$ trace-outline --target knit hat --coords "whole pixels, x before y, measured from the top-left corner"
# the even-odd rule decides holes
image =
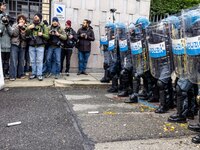
[[[40,23],[42,20],[42,14],[41,13],[37,13],[33,16],[38,16],[40,19]]]
[[[59,22],[58,18],[57,17],[53,17],[52,20],[52,22]]]
[[[72,21],[68,20],[67,19],[66,24],[71,27],[71,22]]]

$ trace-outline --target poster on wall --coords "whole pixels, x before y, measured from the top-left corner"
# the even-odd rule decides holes
[[[2,60],[1,60],[1,48],[0,48],[0,90],[3,89],[4,86],[4,76],[3,77]],[[1,46],[0,46],[1,47]]]

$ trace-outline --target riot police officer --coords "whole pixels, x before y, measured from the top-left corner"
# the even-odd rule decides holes
[[[109,40],[108,43],[108,47],[109,53],[111,57],[111,62],[109,67],[110,77],[112,79],[112,83],[111,87],[107,90],[109,93],[113,93],[118,92],[118,81],[120,73],[121,68],[120,59],[119,43],[117,34],[116,33],[117,28],[116,30],[117,23],[115,23],[115,28],[114,32],[110,32]]]
[[[172,85],[171,74],[173,70],[172,60],[171,51],[170,29],[168,23],[166,23],[160,22],[159,24],[153,25],[148,28],[148,46],[149,56],[150,70],[153,77],[157,79],[157,85],[159,94],[159,100],[160,104],[158,108],[154,111],[157,113],[164,113],[169,110],[173,106],[172,95]]]
[[[111,61],[111,56],[108,49],[108,39],[110,39],[109,35],[110,36],[113,32],[114,33],[115,26],[114,23],[108,22],[104,25],[106,26],[103,25],[103,32],[102,30],[100,31],[104,33],[101,33],[100,42],[100,49],[103,51],[104,55],[104,61],[103,65],[104,71],[104,76],[100,81],[100,82],[105,83],[109,83],[110,81],[110,74],[109,69]]]
[[[120,85],[120,89],[118,93],[119,98],[120,97],[124,97],[128,96],[131,90],[131,79],[132,67],[131,52],[129,48],[128,47],[128,41],[126,27],[124,23],[118,23],[116,27],[116,32],[117,30],[116,36],[119,43],[119,50],[120,56],[121,70],[119,79]]]
[[[199,29],[200,23],[200,10],[199,8],[195,10],[185,10],[183,13],[185,26],[184,27],[186,38],[186,46],[187,64],[187,73],[189,81],[195,85],[196,86],[195,95],[198,95],[197,98],[199,104],[200,92],[200,46],[199,42],[200,44],[199,38],[200,40],[200,27]],[[198,132],[200,131],[200,110],[199,111],[198,115],[199,121],[199,123],[195,124],[196,125],[189,124],[188,129]],[[198,134],[198,135],[192,138],[192,142],[198,144],[200,143],[200,134]],[[197,89],[197,84],[198,86],[199,89]]]

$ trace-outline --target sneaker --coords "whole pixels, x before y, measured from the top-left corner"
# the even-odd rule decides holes
[[[47,73],[45,76],[45,78],[48,78],[52,76],[52,73]]]
[[[37,77],[39,81],[42,81],[43,80],[43,76],[41,75],[40,75]]]
[[[8,79],[11,81],[15,81],[17,79],[13,78]]]
[[[30,80],[36,78],[36,75],[30,75],[29,78]]]
[[[85,71],[83,71],[82,74],[87,75],[89,74]]]
[[[7,73],[4,77],[5,79],[9,79],[9,75]]]
[[[69,76],[69,72],[66,72],[66,76]]]
[[[77,74],[77,75],[81,75],[82,72],[79,71]]]
[[[59,77],[58,73],[56,76],[55,74],[55,79],[58,79]]]
[[[25,76],[21,76],[20,79],[25,79],[27,77]]]

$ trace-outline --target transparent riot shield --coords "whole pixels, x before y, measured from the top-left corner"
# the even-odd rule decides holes
[[[116,26],[114,23],[113,26],[109,28],[108,29],[108,49],[111,59],[111,66],[116,66],[117,60],[118,60],[117,45],[116,36],[116,32],[115,28]]]
[[[117,23],[116,26],[116,39],[119,47],[120,59],[121,64],[121,68],[124,69],[130,70],[132,68],[131,57],[131,53],[128,47],[127,26],[123,23]]]
[[[107,25],[106,22],[100,22],[100,27],[99,31],[100,35],[100,46],[101,50],[105,50],[103,48],[104,46],[108,46],[108,39],[109,25],[107,28],[106,25]]]
[[[186,53],[185,40],[182,23],[182,19],[181,15],[172,15],[174,16],[169,16],[169,17],[161,21],[163,22],[167,22],[165,23],[169,24],[171,30],[172,48],[173,60],[175,73],[177,77],[182,78],[187,78],[187,58]]]
[[[188,78],[191,82],[196,84],[200,84],[200,8],[198,7],[196,8],[191,9],[193,10],[186,10],[182,11],[182,15],[184,20],[184,28],[186,39],[186,45],[187,63],[187,68]]]
[[[100,34],[99,38],[100,36],[100,49],[104,56],[104,66],[107,65],[105,66],[109,66],[111,61],[111,56],[108,50],[108,42],[110,41],[108,41],[111,30],[113,23],[107,22],[108,23],[104,22],[100,22],[100,27],[99,32]]]
[[[140,75],[149,70],[148,55],[147,47],[146,36],[146,28],[144,28],[143,29],[142,24],[137,24],[133,26],[135,27],[130,27],[134,25],[130,25],[129,28],[129,36],[130,46],[132,57],[133,72],[138,75]]]
[[[170,28],[168,24],[166,23],[161,22],[155,25],[152,25],[148,27],[148,36],[147,41],[148,39],[148,44],[149,60],[151,75],[157,79],[161,79],[160,80],[171,77],[172,69],[173,71],[171,48],[170,32]]]

